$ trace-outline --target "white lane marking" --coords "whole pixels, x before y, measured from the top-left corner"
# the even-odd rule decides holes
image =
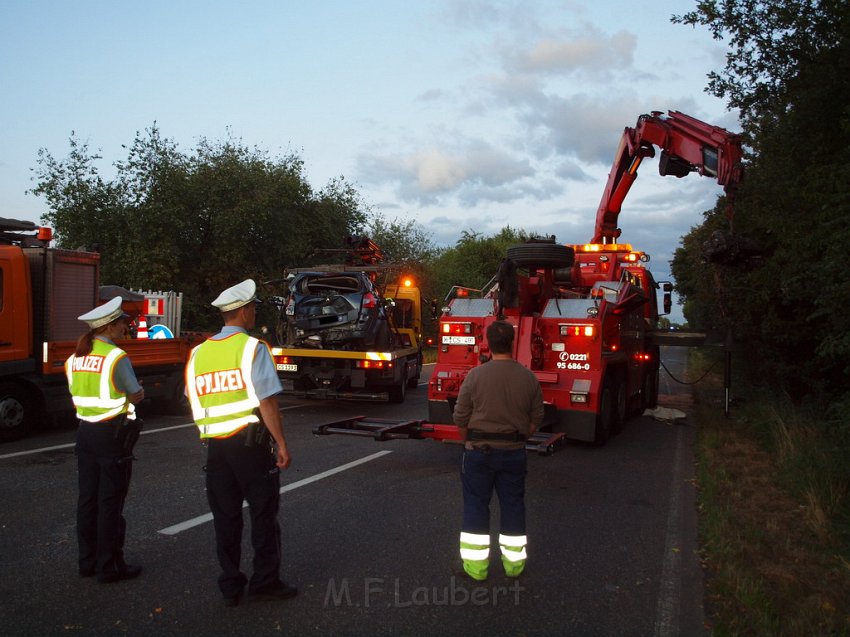
[[[72,443],[40,448],[0,455],[0,460],[50,451],[71,448],[75,447],[75,443]],[[140,435],[145,435],[196,426],[194,422],[190,423],[148,430],[142,430]],[[294,406],[281,407],[280,411],[301,407],[303,405],[292,405]]]
[[[301,480],[285,485],[281,487],[279,493],[282,494],[310,484],[317,481],[331,476],[379,458],[393,452],[385,450],[370,455]],[[212,514],[208,513],[158,531],[160,534],[171,535],[176,535],[176,534],[212,520]],[[243,508],[247,508],[247,503],[243,502]]]
[[[31,450],[23,451],[0,455],[0,459],[5,459],[39,453],[67,448],[74,447],[76,443],[69,443],[71,444],[66,444],[40,448]]]
[[[680,588],[682,535],[679,522],[681,518],[680,493],[682,482],[683,427],[678,427],[670,493],[670,503],[666,526],[664,551],[654,631],[655,637],[671,637],[679,634],[680,604],[681,592]]]

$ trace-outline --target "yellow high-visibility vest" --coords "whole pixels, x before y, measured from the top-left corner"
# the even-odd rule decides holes
[[[186,388],[194,419],[200,430],[200,438],[215,438],[231,436],[249,424],[259,422],[256,411],[260,404],[251,377],[254,356],[259,340],[239,331],[222,339],[209,339],[192,350],[186,369]]]
[[[65,363],[65,370],[69,388],[78,419],[90,422],[99,422],[111,419],[127,412],[129,418],[135,418],[133,405],[128,401],[126,393],[117,389],[114,384],[113,376],[116,364],[127,354],[115,345],[95,338],[92,343],[92,351],[86,356],[70,356]]]

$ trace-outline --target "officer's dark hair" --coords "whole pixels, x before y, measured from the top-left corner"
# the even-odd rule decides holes
[[[512,325],[505,321],[495,321],[488,326],[486,332],[490,349],[492,353],[501,354],[511,354],[513,350],[514,333],[514,329]]]
[[[79,337],[76,346],[74,355],[78,357],[89,355],[93,349],[93,343],[95,336],[106,332],[109,327],[116,322],[125,320],[125,316],[120,316],[107,324],[90,330]]]

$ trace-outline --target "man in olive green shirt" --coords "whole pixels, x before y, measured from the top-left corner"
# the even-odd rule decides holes
[[[500,533],[499,540],[502,562],[507,576],[516,577],[522,573],[526,562],[526,538],[524,493],[527,468],[525,441],[541,424],[543,416],[543,397],[539,382],[532,372],[513,359],[514,327],[505,321],[495,321],[487,327],[487,337],[492,359],[484,364],[471,370],[463,382],[453,414],[455,424],[467,431],[461,472],[464,500],[463,524],[460,540],[460,550],[465,572],[475,580],[482,581],[487,577],[489,565],[489,505],[494,488],[499,499],[500,511]]]

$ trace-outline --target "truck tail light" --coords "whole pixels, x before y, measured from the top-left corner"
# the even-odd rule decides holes
[[[390,369],[393,367],[393,363],[391,361],[375,360],[356,360],[355,367],[359,369]]]
[[[468,335],[472,334],[472,323],[448,322],[444,322],[441,326],[441,332],[445,335]]]
[[[595,326],[590,324],[560,324],[560,336],[569,338],[576,337],[586,337],[593,338],[596,334]]]
[[[652,358],[651,354],[643,352],[635,353],[634,359],[640,362],[651,362]]]

